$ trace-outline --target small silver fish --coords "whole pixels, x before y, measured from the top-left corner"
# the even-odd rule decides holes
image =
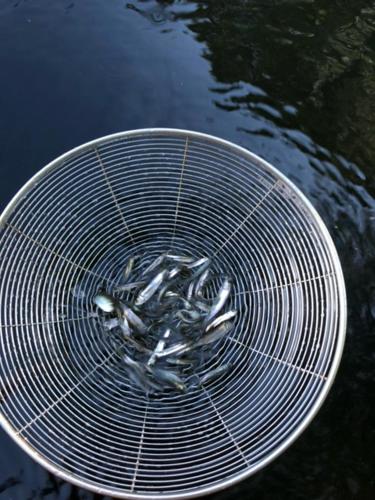
[[[189,264],[195,261],[193,257],[183,256],[174,255],[170,254],[166,254],[165,257],[170,260],[175,261],[179,263],[185,264]]]
[[[124,279],[127,280],[129,277],[134,267],[135,261],[138,257],[139,256],[133,256],[129,258],[127,263],[124,269],[123,274]]]
[[[119,326],[119,319],[117,318],[112,318],[103,322],[103,325],[106,330],[111,330]]]
[[[117,306],[117,300],[109,294],[105,292],[101,292],[94,296],[93,301],[101,310],[108,313],[113,312],[116,310]]]
[[[152,354],[147,363],[148,367],[154,364],[156,359],[156,354],[162,352],[165,346],[167,340],[170,335],[172,329],[168,328],[167,328],[162,337],[158,342]]]
[[[192,269],[200,266],[208,262],[209,262],[210,259],[206,257],[204,257],[190,264],[188,264],[185,266],[189,269]]]
[[[205,319],[205,324],[208,325],[211,320],[215,317],[225,304],[230,294],[232,285],[232,281],[230,278],[226,278],[219,291],[217,296],[212,305],[212,306]]]
[[[235,310],[231,310],[227,312],[216,318],[210,323],[208,325],[205,330],[206,332],[213,328],[217,327],[220,324],[225,321],[227,321],[233,318],[237,315],[237,311]]]
[[[171,355],[175,355],[180,354],[187,352],[192,349],[192,344],[190,343],[179,343],[173,345],[166,349],[165,349],[159,353],[156,354],[156,357],[159,359],[167,357]]]
[[[192,281],[198,279],[201,275],[203,273],[208,269],[211,263],[210,259],[208,259],[200,265],[195,271],[192,275],[190,279]]]
[[[165,359],[166,363],[167,363],[171,365],[178,366],[188,366],[193,364],[193,360],[192,359],[188,359],[178,358],[169,357]]]
[[[164,280],[168,271],[167,270],[163,270],[156,275],[152,280],[139,294],[135,302],[135,305],[138,306],[142,305],[148,301],[152,297]]]
[[[175,315],[175,317],[182,320],[183,322],[188,323],[193,323],[199,321],[202,317],[202,316],[199,312],[195,311],[187,310],[179,310]]]
[[[139,281],[133,282],[122,285],[117,286],[115,289],[116,292],[128,291],[130,290],[139,288],[145,285],[148,282],[145,280],[141,280]]]
[[[157,299],[159,303],[163,300],[164,296],[167,296],[168,291],[172,284],[170,283],[166,283],[160,290],[158,295],[158,299]]]
[[[162,254],[159,256],[153,261],[151,263],[143,272],[142,275],[145,275],[151,272],[159,266],[161,265],[165,258],[165,254]]]
[[[193,280],[189,285],[187,292],[186,297],[187,300],[191,300],[194,292],[195,287],[195,283]]]
[[[180,298],[180,295],[176,292],[171,291],[173,290],[169,290],[165,292],[165,297],[170,298],[176,298],[176,299]]]
[[[120,304],[122,315],[126,317],[130,324],[134,326],[138,331],[140,333],[145,334],[147,331],[147,327],[143,321],[137,316],[131,308],[127,306],[123,303]]]
[[[194,303],[195,306],[203,312],[206,313],[210,310],[211,306],[204,302],[199,300],[196,300]]]
[[[184,308],[188,310],[190,310],[192,307],[191,302],[190,304],[189,300],[185,299],[185,298],[180,296],[179,299],[183,305]]]
[[[130,326],[128,320],[126,316],[123,316],[119,321],[119,325],[123,334],[127,337],[131,335],[131,331]]]
[[[210,269],[208,268],[200,276],[195,288],[194,292],[196,296],[200,296],[202,294],[202,290],[208,278],[210,273]]]
[[[157,368],[153,368],[152,372],[155,378],[162,382],[164,382],[176,388],[180,391],[182,392],[186,391],[186,386],[180,377],[175,373],[168,370]]]
[[[209,344],[214,342],[220,339],[228,333],[233,327],[233,323],[229,321],[227,321],[222,323],[218,326],[209,332],[204,335],[197,341],[195,345],[197,346],[201,346]]]
[[[214,379],[222,375],[228,371],[232,366],[232,365],[228,363],[221,366],[205,374],[200,380],[200,384],[202,385],[208,382],[209,381]]]
[[[151,389],[160,389],[159,385],[152,382],[147,376],[144,366],[142,365],[125,354],[124,353],[123,360],[125,364],[129,368],[128,374],[132,381],[147,393]]]
[[[150,355],[152,354],[152,351],[143,345],[132,336],[126,336],[126,341],[134,347],[140,352],[145,354]]]
[[[168,275],[168,279],[172,279],[176,276],[181,272],[182,268],[178,266],[177,266],[170,270]]]

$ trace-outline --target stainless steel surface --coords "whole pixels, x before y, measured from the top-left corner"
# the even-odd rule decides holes
[[[10,203],[0,218],[1,242],[0,331],[1,424],[25,451],[55,474],[94,491],[125,498],[188,498],[224,488],[262,468],[290,445],[314,417],[332,384],[341,356],[346,328],[345,289],[339,260],[327,230],[310,203],[284,176],[258,157],[226,141],[190,131],[166,129],[148,129],[115,134],[81,146],[52,162],[31,179]],[[102,283],[111,289],[129,256],[145,251],[152,257],[171,249],[175,252],[214,257],[213,266],[218,270],[228,270],[235,280],[230,306],[241,311],[235,327],[213,358],[202,370],[201,375],[223,363],[232,362],[235,369],[191,393],[149,399],[128,385],[110,341],[99,328],[91,297]],[[218,283],[211,284],[210,293],[217,291]]]

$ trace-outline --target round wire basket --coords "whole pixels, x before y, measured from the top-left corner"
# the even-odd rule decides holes
[[[344,282],[339,260],[326,227],[304,195],[271,165],[244,149],[226,141],[200,133],[169,129],[146,129],[115,134],[87,143],[59,157],[36,174],[17,194],[1,215],[0,348],[0,410],[2,427],[32,457],[56,475],[95,492],[122,498],[188,498],[220,490],[254,473],[283,452],[310,423],[330,389],[341,357],[346,329],[346,303]],[[141,253],[153,257],[169,250],[196,257],[209,256],[218,272],[229,269],[234,283],[229,305],[239,311],[234,329],[221,341],[215,354],[200,369],[200,375],[230,361],[234,369],[194,391],[182,394],[168,393],[152,399],[130,385],[123,372],[119,371],[113,347],[101,331],[92,297],[101,285],[111,288],[128,257]],[[214,282],[208,286],[210,294],[218,293]]]

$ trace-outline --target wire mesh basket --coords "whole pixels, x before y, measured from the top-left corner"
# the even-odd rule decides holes
[[[346,307],[344,281],[336,251],[325,226],[309,202],[284,176],[254,154],[223,140],[195,132],[167,129],[147,129],[116,134],[90,142],[65,154],[37,173],[9,204],[1,216],[0,347],[0,408],[2,425],[15,441],[38,462],[60,477],[97,492],[123,498],[189,498],[222,489],[256,472],[285,450],[311,421],[328,393],[340,360],[346,328]],[[201,369],[202,374],[230,360],[234,370],[192,392],[167,394],[152,399],[130,386],[124,374],[118,371],[112,345],[100,330],[92,299],[99,286],[112,286],[128,257],[141,252],[152,257],[170,249],[197,257],[210,256],[217,270],[229,269],[234,280],[231,305],[239,311],[238,320],[213,357]]]

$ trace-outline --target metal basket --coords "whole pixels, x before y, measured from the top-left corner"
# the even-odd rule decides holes
[[[1,392],[1,422],[6,431],[32,457],[56,475],[95,492],[125,498],[189,498],[222,489],[256,472],[285,450],[307,426],[320,407],[332,383],[342,354],[346,323],[345,288],[339,261],[328,231],[310,203],[282,174],[253,154],[224,140],[186,130],[148,129],[115,134],[78,147],[47,165],[22,188],[1,216],[0,360]],[[111,344],[100,330],[91,297],[101,285],[112,287],[128,257],[141,252],[154,256],[168,249],[197,256],[212,256],[217,270],[229,269],[235,285],[230,304],[240,312],[235,328],[221,343],[215,355],[201,368],[201,374],[230,360],[235,369],[197,390],[180,395],[170,394],[150,399],[127,383]],[[214,282],[208,290],[213,294],[217,291]]]

